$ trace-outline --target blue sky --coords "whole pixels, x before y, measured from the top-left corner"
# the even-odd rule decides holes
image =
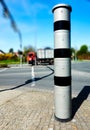
[[[33,47],[40,48],[50,47],[54,48],[53,25],[53,16],[52,9],[56,4],[65,3],[71,5],[72,9],[71,16],[71,46],[75,48],[75,49],[79,49],[80,46],[84,44],[86,44],[89,48],[90,46],[90,0],[4,0],[14,19],[16,23],[22,34],[22,47],[32,45]],[[13,28],[11,27],[10,20],[3,17],[3,12],[2,7],[0,2],[0,49],[6,52],[8,52],[10,48],[13,48],[15,52],[16,51],[20,49],[20,42],[19,38],[18,33],[14,32]]]

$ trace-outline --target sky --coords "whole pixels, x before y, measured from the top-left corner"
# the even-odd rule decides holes
[[[52,8],[57,4],[61,4],[63,3],[68,4],[72,7],[71,18],[71,47],[75,48],[77,50],[79,49],[81,45],[86,44],[90,49],[90,0],[4,0],[9,10],[13,17],[15,22],[21,33],[22,37],[22,49],[27,46],[32,46],[36,49],[48,47],[54,48],[54,36],[53,27],[54,17],[52,12]],[[11,25],[10,19],[6,18],[3,17],[3,9],[1,3],[0,4],[0,50],[3,50],[4,52],[8,52],[10,48],[13,48],[15,52],[19,50],[20,50],[20,41],[18,33],[14,31]]]

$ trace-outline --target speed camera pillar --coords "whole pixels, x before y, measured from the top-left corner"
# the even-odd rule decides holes
[[[54,66],[55,70],[54,79],[54,83],[55,101],[55,117],[61,121],[63,121],[65,122],[70,120],[72,115],[71,106],[72,106],[71,95],[71,54],[70,43],[71,45],[70,36],[70,13],[72,10],[71,6],[70,6],[66,4],[59,4],[53,7],[52,11],[54,14],[54,47],[55,45],[54,52]]]

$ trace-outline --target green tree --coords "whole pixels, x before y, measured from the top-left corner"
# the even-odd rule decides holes
[[[86,45],[82,45],[80,49],[81,53],[87,53],[88,51],[88,46]]]
[[[24,54],[28,54],[27,53],[32,51],[35,52],[35,48],[29,45],[30,46],[25,46],[24,49]]]
[[[79,55],[88,53],[88,46],[86,45],[82,45],[80,48],[80,50],[78,52]]]
[[[30,46],[26,46],[25,45],[23,55],[26,62],[26,59],[28,52],[35,52],[35,48],[34,47],[29,45]]]
[[[14,50],[15,49],[11,48],[8,50],[10,51],[8,52],[13,54],[14,52]]]
[[[50,47],[46,47],[43,49],[53,49]]]
[[[71,54],[75,53],[75,49],[73,48],[71,48]]]
[[[83,60],[83,59],[87,60],[90,59],[90,55],[88,50],[88,46],[84,44],[85,45],[83,45],[79,48],[81,49],[77,51],[77,55],[78,59]]]

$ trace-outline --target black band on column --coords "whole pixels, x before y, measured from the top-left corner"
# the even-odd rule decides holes
[[[54,22],[54,31],[59,30],[70,30],[70,21],[61,20],[59,21]]]
[[[54,49],[54,58],[70,58],[71,56],[71,50],[69,48],[65,49],[67,48],[62,48],[60,49]]]
[[[71,85],[71,76],[65,77],[60,77],[54,76],[54,84],[58,86],[66,86]]]

